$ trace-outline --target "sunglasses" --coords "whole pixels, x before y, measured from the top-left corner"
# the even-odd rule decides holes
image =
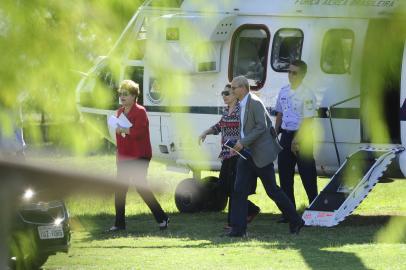
[[[227,97],[230,95],[230,91],[225,90],[221,92],[221,95]]]
[[[120,96],[124,96],[125,97],[130,95],[130,93],[126,91],[122,91],[118,92],[119,97]]]
[[[223,96],[229,96],[230,94],[230,92],[226,90],[224,91],[222,91],[221,94]]]

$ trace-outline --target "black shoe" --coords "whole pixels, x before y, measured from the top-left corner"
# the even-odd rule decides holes
[[[248,224],[249,223],[252,222],[255,218],[260,212],[260,208],[258,208],[257,211],[256,211],[252,214],[247,216],[246,220]]]
[[[288,219],[284,217],[282,217],[275,222],[279,223],[289,223]]]
[[[290,233],[293,234],[298,235],[301,229],[305,224],[305,222],[302,218],[301,221],[298,223],[296,223],[292,225],[290,225]]]
[[[125,227],[115,226],[114,226],[110,227],[110,228],[105,231],[107,232],[113,232],[124,231],[126,230]]]
[[[226,236],[231,237],[247,237],[247,236],[246,232],[236,232],[231,230],[230,232],[226,234]]]
[[[159,224],[159,228],[160,230],[164,230],[167,229],[170,221],[169,217],[168,217],[160,223]]]

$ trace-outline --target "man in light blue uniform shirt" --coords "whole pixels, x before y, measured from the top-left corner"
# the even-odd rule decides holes
[[[304,86],[302,83],[307,71],[307,66],[305,62],[301,60],[294,60],[289,67],[289,80],[290,84],[281,88],[277,101],[276,107],[277,115],[275,126],[277,134],[282,133],[280,143],[283,149],[278,156],[278,166],[280,182],[281,187],[295,206],[294,189],[294,177],[296,164],[310,204],[317,195],[317,175],[313,153],[312,138],[306,141],[307,145],[303,145],[303,141],[300,141],[301,137],[297,135],[300,130],[312,130],[311,126],[316,112],[316,100],[312,91]],[[287,222],[286,216],[277,222]],[[312,136],[312,132],[305,136]],[[304,152],[303,148],[307,149]]]

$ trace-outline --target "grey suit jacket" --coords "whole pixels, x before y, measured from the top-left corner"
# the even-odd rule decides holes
[[[249,94],[245,109],[244,119],[242,123],[243,125],[244,137],[240,141],[242,145],[250,150],[252,158],[256,166],[260,168],[267,166],[276,159],[278,154],[282,148],[279,144],[276,138],[274,138],[271,134],[272,123],[268,113],[262,101],[256,96],[250,93]]]

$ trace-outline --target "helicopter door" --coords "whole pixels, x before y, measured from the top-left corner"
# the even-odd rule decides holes
[[[143,88],[143,87],[144,66],[142,61],[133,60],[129,60],[126,66],[125,67],[123,79],[130,79],[139,84],[139,91],[140,89],[139,95],[137,100],[137,104],[144,105]]]

